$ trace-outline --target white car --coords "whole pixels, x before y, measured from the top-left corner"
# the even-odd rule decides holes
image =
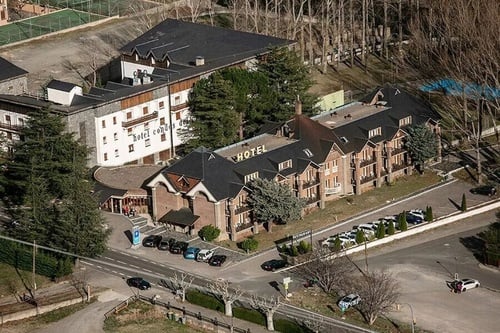
[[[339,235],[334,235],[330,236],[322,242],[322,246],[325,247],[334,247],[336,239],[339,238],[339,239],[341,243],[341,247],[344,248],[350,245],[351,243],[351,239],[346,236],[342,234],[337,234]]]
[[[212,257],[213,256],[215,251],[210,249],[203,249],[199,251],[196,258],[196,261],[208,262]]]
[[[455,281],[455,289],[461,292],[464,292],[469,289],[476,288],[480,287],[480,283],[478,280],[467,278]]]
[[[408,210],[408,214],[411,214],[415,216],[419,217],[423,220],[425,220],[425,214],[423,210],[419,209],[413,209],[409,211]]]
[[[355,306],[359,304],[361,300],[360,296],[357,294],[350,294],[341,298],[338,303],[339,308],[340,308],[344,311],[351,307]]]

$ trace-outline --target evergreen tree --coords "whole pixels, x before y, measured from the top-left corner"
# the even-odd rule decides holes
[[[376,232],[376,237],[379,239],[381,239],[385,237],[385,234],[386,232],[384,223],[380,222],[378,225]]]
[[[360,229],[358,229],[356,233],[356,237],[355,239],[357,244],[361,244],[362,243],[366,240],[366,236],[364,232]]]
[[[405,231],[408,230],[408,226],[406,216],[406,211],[403,211],[399,216],[398,223],[399,221],[399,228],[401,231]]]
[[[256,219],[261,222],[267,222],[269,231],[271,231],[271,226],[273,222],[281,223],[284,224],[294,220],[298,220],[301,216],[302,209],[304,206],[304,201],[294,196],[289,186],[285,184],[281,184],[272,180],[260,179],[255,179],[250,185],[252,191],[247,199],[249,206],[253,209],[253,213]]]
[[[427,206],[426,209],[425,216],[425,220],[431,222],[429,221],[433,221],[433,215],[432,208],[431,206]]]
[[[500,264],[500,222],[494,222],[488,226],[488,229],[480,233],[479,235],[484,242],[484,260],[486,264],[494,265],[498,267]],[[497,216],[500,216],[498,213]]]
[[[421,173],[423,173],[424,169],[425,161],[429,160],[437,155],[437,137],[427,126],[423,125],[417,125],[408,128],[408,136],[405,145],[408,150],[411,157]]]
[[[341,241],[339,237],[336,237],[334,243],[333,251],[334,250],[336,252],[340,251],[342,249],[342,245]]]
[[[467,210],[467,206],[465,193],[463,193],[461,204],[461,207],[460,208],[462,212],[465,212]]]
[[[311,114],[315,113],[314,105],[317,103],[317,97],[308,93],[309,88],[314,84],[309,74],[308,68],[304,65],[297,53],[286,48],[279,48],[271,51],[266,57],[266,61],[258,63],[258,71],[264,74],[268,79],[269,83],[269,87],[272,93],[273,105],[269,119],[271,121],[281,121],[290,119],[294,113],[296,99],[298,95],[302,103],[303,112],[306,114]]]
[[[233,143],[238,140],[239,115],[235,108],[235,94],[231,83],[223,78],[220,73],[216,72],[209,77],[201,80],[196,83],[189,97],[189,105],[191,113],[191,118],[188,122],[187,127],[179,132],[180,136],[187,141],[186,148],[188,151],[196,148],[202,146],[208,147],[213,149],[223,147]]]
[[[395,228],[394,223],[391,219],[391,221],[389,221],[388,225],[387,234],[389,235],[393,235],[395,232]]]
[[[61,117],[53,114],[48,110],[39,110],[29,114],[29,118],[21,133],[22,141],[15,143],[12,158],[7,163],[4,199],[6,197],[6,205],[11,208],[12,217],[19,222],[17,227],[10,229],[11,236],[30,242],[36,240],[38,244],[49,246],[81,255],[93,256],[101,254],[105,249],[108,233],[103,230],[103,219],[98,208],[98,203],[93,194],[87,164],[88,149],[75,140],[72,134],[66,132]]]

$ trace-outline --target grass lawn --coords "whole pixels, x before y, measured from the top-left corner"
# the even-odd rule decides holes
[[[22,294],[27,291],[27,288],[32,288],[32,272],[25,271],[17,269],[9,265],[0,262],[0,298],[7,296],[13,296],[17,294]],[[50,279],[44,276],[39,275],[35,275],[36,283],[38,288],[42,288],[52,283]]]
[[[259,250],[263,250],[275,246],[275,241],[300,232],[306,230],[318,230],[330,225],[334,224],[365,211],[380,207],[395,199],[399,199],[419,190],[426,188],[439,182],[441,178],[431,171],[426,171],[424,175],[415,174],[399,179],[390,185],[383,186],[372,190],[358,196],[350,196],[349,200],[353,199],[351,204],[344,198],[326,203],[325,209],[321,210],[317,210],[306,216],[301,220],[282,225],[273,225],[271,234],[262,227],[260,227],[260,232],[253,237],[259,241]],[[237,243],[229,241],[224,241],[219,244],[232,249],[238,249]]]

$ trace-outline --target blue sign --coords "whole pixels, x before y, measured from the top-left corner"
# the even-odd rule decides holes
[[[139,245],[140,243],[140,232],[139,227],[133,227],[132,236],[133,234],[133,245]]]

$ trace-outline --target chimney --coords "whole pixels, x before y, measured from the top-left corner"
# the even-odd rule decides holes
[[[195,64],[198,68],[198,66],[203,66],[205,64],[204,57],[202,56],[197,56],[195,60]]]
[[[299,95],[297,95],[297,98],[295,102],[295,114],[297,115],[301,115],[302,113],[302,103],[301,103]]]

